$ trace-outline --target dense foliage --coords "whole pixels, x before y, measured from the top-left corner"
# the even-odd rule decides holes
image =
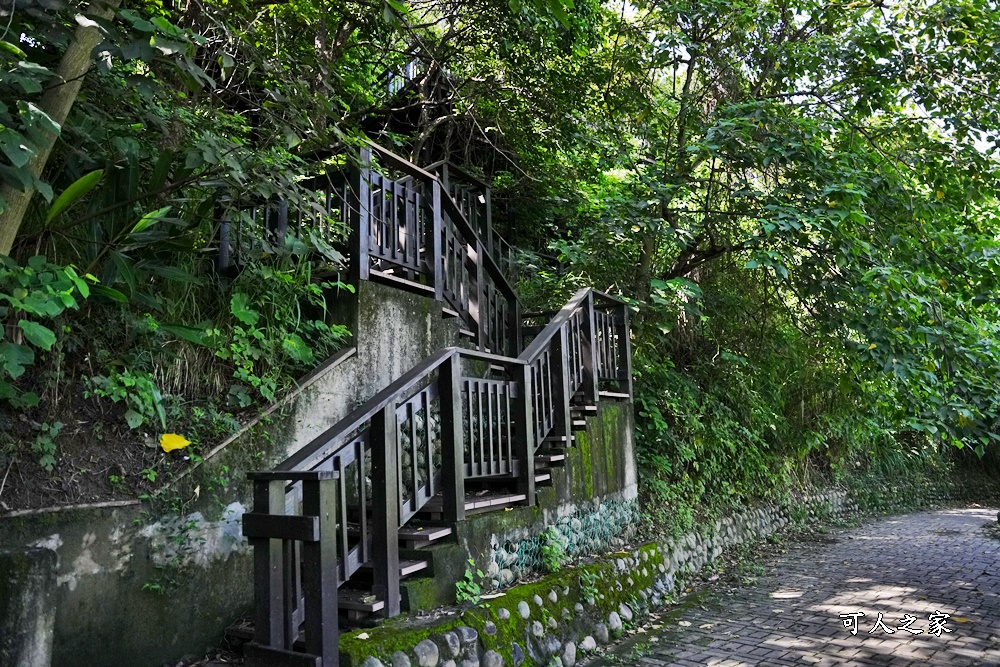
[[[70,396],[115,405],[129,427],[171,430],[186,419],[209,440],[232,427],[231,415],[255,401],[266,402],[345,335],[324,316],[325,302],[344,287],[327,278],[341,258],[306,234],[248,259],[233,281],[212,271],[218,221],[247,201],[312,202],[299,177],[364,133],[425,163],[449,157],[492,182],[495,217],[522,252],[522,293],[527,302],[557,302],[581,284],[620,294],[633,306],[640,449],[648,492],[675,507],[767,497],[818,475],[834,480],[890,462],[897,473],[937,465],[944,445],[983,451],[999,437],[997,251],[998,9],[980,0],[864,2],[679,0],[599,3],[595,0],[315,2],[94,2],[84,17],[73,4],[18,2],[0,42],[0,256],[0,314],[5,326],[0,356],[0,397],[34,425],[37,459],[52,470],[54,399]],[[81,59],[72,46],[93,42],[94,64],[78,92],[57,80]],[[32,457],[25,447],[8,444],[7,467]]]

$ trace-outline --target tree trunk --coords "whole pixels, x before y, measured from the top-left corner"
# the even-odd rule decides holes
[[[102,41],[102,35],[97,28],[80,25],[61,60],[56,71],[57,82],[45,90],[38,107],[62,127],[65,122],[82,86],[83,79],[92,64],[92,50]],[[34,192],[34,188],[27,188],[23,191],[6,184],[0,184],[0,194],[7,203],[7,207],[0,215],[0,255],[9,255]],[[46,132],[46,139],[28,165],[34,177],[40,179],[56,141],[57,135]],[[109,21],[122,0],[93,0],[87,15]]]

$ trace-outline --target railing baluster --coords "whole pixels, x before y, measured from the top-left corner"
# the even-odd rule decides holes
[[[490,459],[489,474],[497,474],[497,457],[495,449],[494,434],[494,420],[493,397],[493,383],[485,382],[485,386],[487,402],[487,420],[488,448]]]
[[[599,398],[599,389],[598,364],[597,360],[598,348],[595,331],[596,328],[593,291],[587,293],[583,308],[582,321],[583,329],[582,334],[583,380],[581,389],[584,395],[584,403],[596,406]]]

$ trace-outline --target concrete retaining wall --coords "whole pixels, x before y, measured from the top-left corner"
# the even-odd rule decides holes
[[[156,666],[188,654],[200,654],[220,641],[224,628],[247,611],[252,600],[250,552],[241,534],[240,520],[252,497],[244,473],[273,465],[329,427],[418,362],[442,347],[459,344],[457,321],[442,319],[441,305],[433,300],[365,281],[354,295],[340,303],[333,319],[347,323],[354,334],[354,347],[306,378],[300,390],[266,412],[265,416],[204,456],[204,462],[145,502],[120,502],[0,515],[0,546],[22,551],[31,546],[48,548],[56,554],[55,619],[52,663],[55,667]]]

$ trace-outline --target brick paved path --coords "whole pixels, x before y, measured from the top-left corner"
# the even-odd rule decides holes
[[[711,593],[660,629],[647,628],[592,665],[626,664],[652,667],[821,665],[826,666],[896,665],[1000,666],[1000,541],[985,536],[982,527],[997,520],[995,509],[959,509],[934,511],[883,519],[865,526],[829,535],[828,543],[793,543],[754,588]],[[929,634],[929,615],[938,611],[949,616],[940,637]],[[839,614],[864,612],[854,636],[845,628]],[[897,629],[905,613],[917,618],[910,627],[923,631],[919,636]],[[892,635],[880,629],[870,633],[880,611]]]

